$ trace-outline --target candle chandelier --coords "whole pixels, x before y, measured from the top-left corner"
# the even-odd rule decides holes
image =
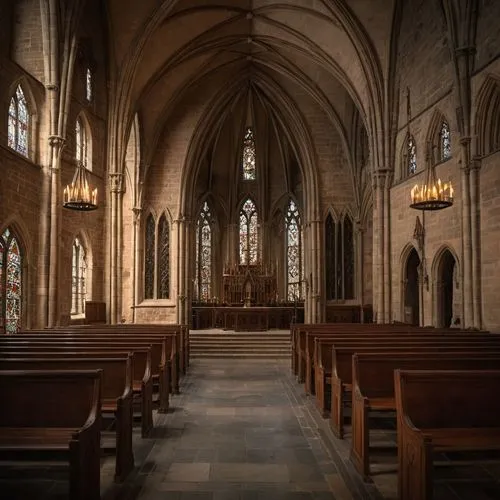
[[[71,184],[65,187],[63,195],[63,206],[68,209],[83,211],[91,211],[97,209],[97,188],[91,189],[88,180],[87,170],[82,162],[78,161],[73,179]]]
[[[411,190],[411,202],[410,207],[416,209],[433,211],[447,208],[453,204],[453,189],[451,181],[446,183],[442,183],[440,178],[436,180],[435,169],[429,159],[427,169],[425,183],[420,185],[416,184]]]

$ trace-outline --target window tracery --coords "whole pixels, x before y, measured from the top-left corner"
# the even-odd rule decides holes
[[[30,118],[27,103],[22,89],[20,85],[18,85],[15,93],[10,102],[8,117],[8,146],[24,156],[28,157],[29,123]]]

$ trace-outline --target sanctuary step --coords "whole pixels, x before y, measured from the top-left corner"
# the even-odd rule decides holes
[[[289,359],[291,355],[290,333],[288,330],[261,332],[235,332],[212,329],[210,330],[198,330],[190,332],[190,357],[195,358],[235,358],[258,359]]]

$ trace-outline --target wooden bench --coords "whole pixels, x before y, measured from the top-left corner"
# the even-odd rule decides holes
[[[171,365],[167,357],[167,353],[171,353],[172,345],[172,337],[155,336],[151,338],[144,336],[140,339],[132,338],[128,339],[117,338],[113,335],[109,336],[105,335],[85,336],[66,334],[51,334],[46,333],[41,334],[6,336],[0,337],[0,350],[16,350],[20,347],[29,347],[42,351],[64,349],[72,350],[77,348],[86,350],[90,349],[132,351],[136,348],[150,347],[151,351],[152,374],[153,382],[158,385],[159,395],[159,412],[164,413],[168,412],[170,386],[176,384],[171,382],[171,375],[177,371]]]
[[[500,449],[500,424],[498,418],[500,411],[500,399],[497,394],[500,383],[500,371],[411,371],[395,370],[395,392],[399,441],[398,452],[399,462],[398,491],[400,500],[433,500],[433,453],[438,452],[463,451],[487,451]]]
[[[149,348],[135,348],[131,351],[101,350],[103,349],[85,350],[77,349],[73,350],[69,350],[65,348],[58,350],[46,351],[34,350],[28,347],[14,351],[10,351],[0,350],[0,359],[21,358],[36,358],[40,359],[65,358],[94,358],[125,357],[132,354],[133,376],[133,387],[134,399],[138,400],[140,405],[141,425],[141,436],[144,438],[148,436],[153,428],[153,383],[151,375],[151,352]]]
[[[113,413],[116,424],[116,457],[115,480],[123,481],[134,468],[134,460],[132,444],[132,421],[133,417],[132,396],[132,356],[122,358],[55,358],[51,359],[31,358],[20,358],[0,359],[0,370],[20,370],[24,371],[35,370],[91,370],[98,369],[102,370],[101,401],[101,415],[105,413]],[[66,400],[62,399],[56,404],[60,407],[66,406]]]
[[[401,352],[416,355],[420,353],[428,353],[433,352],[437,354],[449,352],[479,356],[483,353],[493,350],[487,345],[465,346],[446,343],[438,345],[423,345],[418,346],[412,345],[399,345],[395,344],[389,347],[376,344],[370,345],[359,345],[336,347],[332,348],[331,402],[330,423],[332,430],[337,437],[342,439],[344,435],[344,411],[347,401],[347,395],[351,396],[352,386],[352,357],[354,354],[369,353],[382,353],[386,352],[390,353]]]
[[[478,370],[482,369],[493,370],[500,370],[500,350],[493,352],[489,352],[474,356],[467,354],[456,355],[456,353],[444,352],[438,356],[434,353],[420,353],[416,354],[401,353],[355,354],[352,358],[353,368],[351,460],[358,471],[366,478],[370,473],[369,464],[369,411],[379,411],[396,412],[396,405],[394,391],[394,373],[395,369],[410,370],[414,369],[427,370]]]
[[[0,451],[8,453],[9,461],[30,459],[22,452],[47,451],[67,452],[67,460],[69,464],[69,498],[76,500],[100,500],[100,439],[101,417],[100,410],[101,374],[100,370],[82,371],[49,371],[31,370],[29,371],[0,371],[0,399],[2,403],[0,414]]]

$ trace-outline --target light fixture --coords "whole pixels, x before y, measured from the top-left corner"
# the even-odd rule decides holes
[[[420,185],[416,184],[411,190],[411,202],[410,207],[415,209],[432,211],[439,210],[449,207],[453,204],[453,189],[451,181],[443,184],[440,179],[436,179],[435,170],[431,160],[431,155],[428,155],[427,162],[427,169],[425,183]]]
[[[71,184],[66,186],[63,195],[63,206],[68,209],[83,211],[91,211],[97,209],[97,188],[91,189],[87,177],[87,171],[83,163],[79,161],[77,164],[74,176]]]

